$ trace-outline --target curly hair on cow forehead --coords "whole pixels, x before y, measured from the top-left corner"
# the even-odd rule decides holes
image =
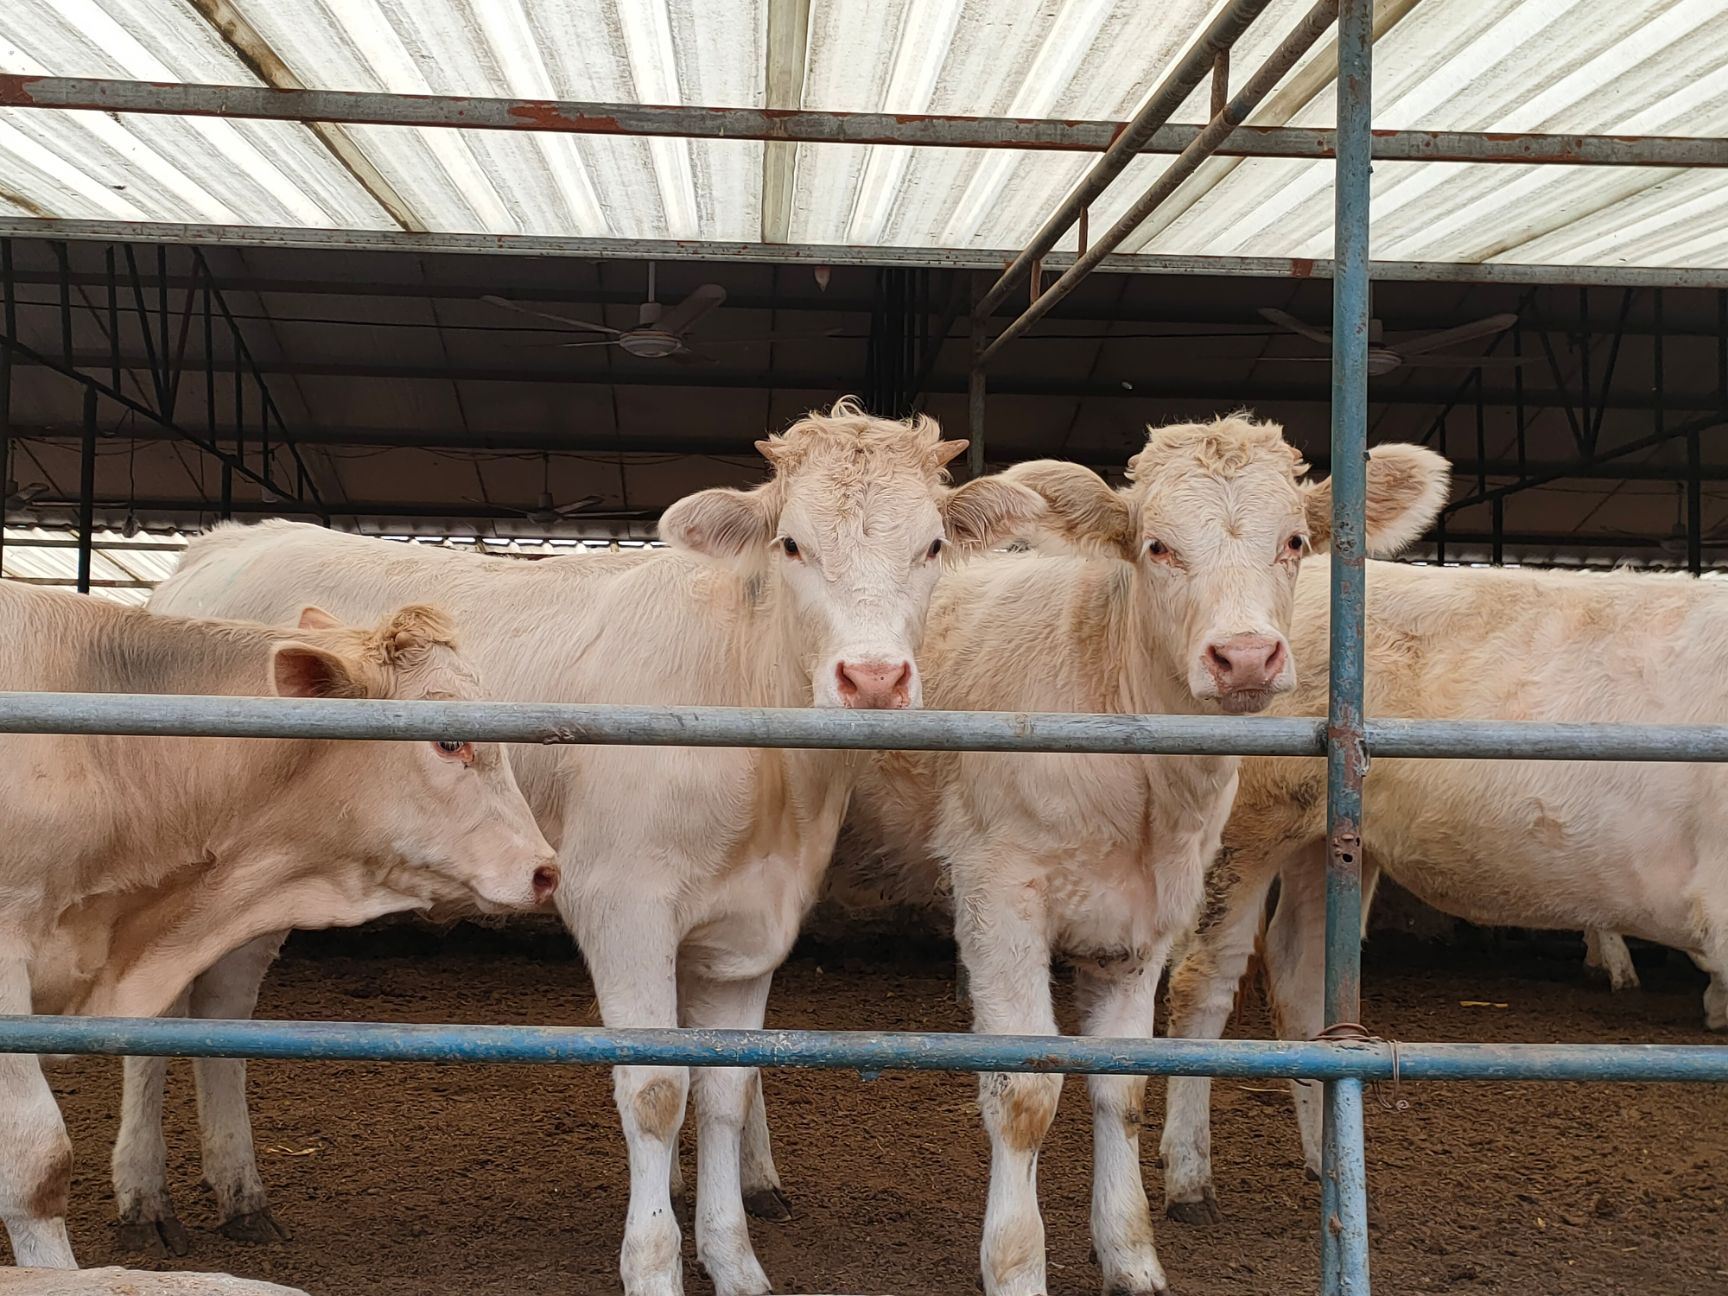
[[[901,421],[870,415],[854,396],[838,399],[828,411],[812,411],[783,432],[755,443],[778,475],[814,463],[832,463],[837,467],[887,462],[887,466],[910,468],[945,479],[944,465],[966,449],[966,441],[943,442],[939,423],[920,413]]]
[[[1136,483],[1147,480],[1178,462],[1222,478],[1234,477],[1252,467],[1270,464],[1289,471],[1293,479],[1301,478],[1309,469],[1299,450],[1285,442],[1281,424],[1258,420],[1246,411],[1238,411],[1200,423],[1186,423],[1148,428],[1148,445],[1129,460],[1126,476]]]

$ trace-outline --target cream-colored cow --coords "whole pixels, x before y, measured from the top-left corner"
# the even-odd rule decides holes
[[[168,1010],[190,981],[236,947],[282,928],[357,924],[388,913],[431,908],[525,910],[549,899],[558,879],[552,851],[534,824],[502,748],[453,735],[442,743],[411,743],[0,734],[0,1012],[149,1016]],[[476,678],[454,651],[447,619],[427,607],[404,607],[370,630],[343,628],[309,608],[298,630],[162,617],[88,598],[0,582],[0,690],[465,699],[476,696]],[[65,1225],[72,1148],[36,1057],[0,1054],[0,1208],[18,1265],[76,1267]]]
[[[1728,861],[1720,847],[1728,837],[1728,774],[1718,765],[1527,761],[1374,760],[1366,782],[1363,819],[1367,890],[1379,869],[1443,912],[1488,925],[1623,932],[1689,951],[1713,977],[1704,1003],[1707,1026],[1728,1029]],[[1366,711],[1369,716],[1628,723],[1721,723],[1728,711],[1718,660],[1728,637],[1728,585],[1681,576],[1436,568],[1374,563],[1367,575]],[[1320,759],[1248,759],[1198,935],[1172,974],[1170,1034],[1211,1039],[1221,1034],[1259,930],[1270,882],[1280,876],[1280,897],[1264,941],[1263,957],[1276,1028],[1283,1038],[1309,1039],[1322,1023],[1325,767]],[[1172,1080],[1162,1148],[1168,1209],[1175,1218],[1204,1223],[1217,1217],[1211,1170],[1207,1080]],[[1321,564],[1301,575],[1292,642],[1315,671],[1274,709],[1285,714],[1324,714],[1328,619],[1326,568]],[[1295,1088],[1307,1166],[1319,1168],[1320,1111],[1313,1085]]]
[[[1130,466],[1130,486],[1115,492],[1090,470],[1053,461],[1020,465],[1004,475],[1044,494],[1060,539],[1097,557],[1003,556],[968,563],[937,592],[923,658],[929,704],[946,709],[1139,713],[1256,712],[1294,683],[1299,659],[1285,639],[1302,556],[1329,539],[1330,489],[1303,481],[1304,466],[1277,426],[1237,417],[1155,430]],[[852,844],[902,870],[945,872],[979,1032],[1058,1034],[1049,981],[1052,960],[1073,965],[1086,1033],[1143,1038],[1153,1035],[1154,995],[1171,943],[1191,928],[1236,785],[1236,758],[927,752],[884,754],[858,789]],[[1057,1108],[1060,1075],[982,1075],[979,1098],[993,1153],[981,1251],[984,1287],[989,1296],[1029,1296],[1046,1291],[1043,1228],[1035,1188],[1036,1155]],[[1137,1150],[1144,1079],[1096,1075],[1089,1080],[1094,1117],[1093,1240],[1107,1293],[1164,1292]],[[1380,446],[1369,464],[1369,541],[1379,550],[1395,549],[1420,534],[1446,497],[1446,461],[1416,446]]]
[[[845,402],[759,444],[775,473],[760,489],[703,491],[672,506],[660,526],[673,551],[629,556],[574,556],[530,563],[360,539],[291,523],[221,529],[192,545],[179,573],[156,594],[155,607],[280,618],[307,597],[354,617],[404,597],[437,597],[471,624],[467,642],[499,695],[509,699],[683,705],[897,707],[918,705],[922,683],[916,660],[929,601],[949,554],[978,549],[1031,523],[1044,505],[1030,488],[987,477],[950,489],[943,468],[966,444],[941,441],[935,422],[870,419]],[[584,953],[608,1027],[760,1027],[772,974],[788,952],[822,880],[862,756],[834,751],[573,747],[521,750],[516,761],[524,791],[565,864],[557,905]],[[740,1146],[747,1109],[761,1101],[758,1074],[745,1069],[698,1070],[697,1252],[721,1296],[744,1296],[769,1290],[748,1238],[743,1196],[771,1200],[778,1187],[765,1145]],[[670,1196],[689,1079],[686,1068],[618,1067],[615,1094],[630,1152],[631,1192],[620,1266],[627,1293],[660,1296],[681,1290],[680,1234]],[[158,1082],[135,1066],[115,1165],[119,1202],[164,1201]],[[212,1108],[226,1123],[205,1135],[220,1160],[205,1175],[251,1212],[263,1207],[236,1074]],[[227,980],[213,972],[210,1011],[247,1009],[272,950],[253,948]]]

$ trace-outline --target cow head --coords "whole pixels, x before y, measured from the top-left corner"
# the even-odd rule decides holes
[[[369,878],[412,903],[400,906],[506,911],[536,907],[548,901],[558,881],[554,857],[518,787],[504,749],[499,744],[474,742],[457,732],[440,741],[364,742],[309,742],[295,775],[311,786],[312,798],[294,798],[297,805],[320,804],[330,808],[323,822],[299,825],[299,833],[330,836],[329,851],[364,864]],[[403,607],[372,629],[346,628],[318,607],[303,611],[299,631],[273,648],[272,669],[276,693],[289,697],[474,700],[481,696],[474,672],[457,653],[449,620],[433,607]]]
[[[1078,465],[1049,461],[1022,464],[1002,475],[1036,489],[1050,504],[1043,527],[1071,548],[1131,563],[1151,614],[1138,623],[1160,642],[1150,645],[1185,682],[1194,699],[1235,714],[1257,712],[1296,682],[1288,638],[1296,578],[1303,555],[1325,547],[1330,537],[1331,488],[1304,480],[1307,466],[1276,425],[1237,414],[1210,422],[1151,429],[1146,447],[1129,462],[1127,487],[1113,491],[1094,473]],[[1394,444],[1372,449],[1367,469],[1367,547],[1376,557],[1394,554],[1423,533],[1447,498],[1450,467],[1442,457],[1418,445]]]
[[[853,402],[844,399],[826,413],[812,413],[786,431],[756,444],[774,470],[770,481],[752,490],[713,488],[685,498],[667,510],[660,524],[661,537],[674,547],[738,565],[751,577],[772,585],[770,597],[784,599],[800,623],[799,639],[810,668],[815,705],[875,709],[917,706],[922,694],[915,658],[935,581],[951,555],[982,549],[1028,525],[1042,512],[1043,502],[1032,489],[996,478],[980,478],[955,489],[948,486],[945,465],[966,449],[966,441],[942,441],[936,421],[923,416],[900,422],[868,416]]]

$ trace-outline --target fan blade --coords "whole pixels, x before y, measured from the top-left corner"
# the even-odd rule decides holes
[[[687,347],[681,347],[678,351],[672,352],[668,358],[681,365],[709,365],[717,362],[715,358],[706,354]]]
[[[545,344],[563,349],[603,347],[620,345],[618,338],[608,338],[561,343],[553,343]]]
[[[617,336],[621,331],[604,325],[563,316],[519,305],[497,296],[487,295],[479,299],[487,303],[531,317],[552,321],[572,327]]]
[[[589,508],[598,503],[602,502],[602,497],[595,495],[588,495],[566,504],[557,507],[554,512],[558,517],[562,518]]]
[[[1331,341],[1331,332],[1310,325],[1281,310],[1274,308],[1261,308],[1258,313],[1269,321],[1299,335],[1322,344],[1329,345]]]
[[[726,293],[723,287],[711,282],[699,286],[675,306],[666,311],[655,323],[655,328],[680,336],[686,333],[704,316],[725,301]]]
[[[1506,313],[1492,316],[1461,326],[1428,334],[1409,341],[1401,342],[1389,348],[1403,356],[1427,353],[1449,345],[1503,332],[1517,322],[1516,314]]]
[[[1535,357],[1511,357],[1455,355],[1426,355],[1405,356],[1400,353],[1400,367],[1416,367],[1420,366],[1437,367],[1450,366],[1487,369],[1513,369],[1532,363]]]

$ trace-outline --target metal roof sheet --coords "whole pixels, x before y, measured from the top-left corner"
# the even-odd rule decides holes
[[[811,0],[802,57],[770,46],[767,26],[779,0],[486,0],[12,0],[0,10],[0,71],[251,85],[271,66],[302,86],[330,89],[749,107],[767,106],[769,84],[795,87],[797,106],[826,110],[1123,120],[1131,114],[1223,0]],[[775,217],[764,205],[764,173],[777,149],[796,159],[785,235],[792,243],[966,249],[1019,247],[1092,160],[1086,154],[469,131],[397,126],[310,127],[288,122],[0,109],[0,214],[90,220],[595,238],[759,241]],[[1377,7],[1376,124],[1386,128],[1728,136],[1728,5],[1711,0],[1384,0]],[[1376,257],[1427,261],[1723,267],[1728,259],[1728,171],[1384,162],[1376,170],[1373,219]],[[1203,256],[1326,257],[1330,251],[1330,162],[1213,159],[1122,250]],[[1258,124],[1329,125],[1332,114],[1330,38],[1309,53],[1253,119]],[[1304,0],[1275,0],[1234,51],[1232,84],[1240,86],[1306,7]],[[1138,158],[1091,215],[1101,229],[1170,162],[1166,156]],[[229,43],[199,11],[228,9],[256,32]],[[1204,119],[1204,85],[1177,117]],[[331,131],[355,151],[346,164]]]

